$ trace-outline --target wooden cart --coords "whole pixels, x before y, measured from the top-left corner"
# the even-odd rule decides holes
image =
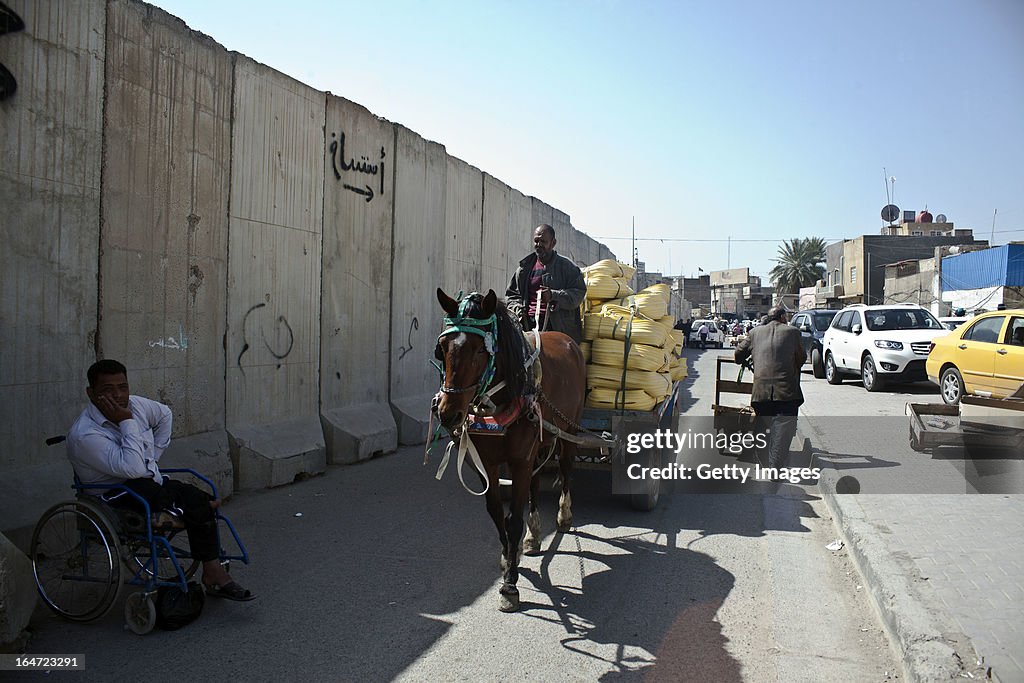
[[[638,463],[646,467],[664,466],[667,461],[667,453],[654,449],[644,450],[635,455],[628,454],[625,447],[629,434],[652,431],[656,429],[676,429],[680,407],[681,380],[673,383],[670,395],[650,411],[610,410],[585,408],[581,422],[582,426],[589,431],[576,435],[583,441],[578,446],[575,466],[586,469],[611,469],[614,463],[629,464]],[[643,490],[629,495],[630,503],[635,509],[647,511],[655,508],[660,498],[661,486],[659,479],[645,480]]]

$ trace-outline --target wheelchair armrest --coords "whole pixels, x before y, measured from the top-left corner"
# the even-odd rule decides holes
[[[85,492],[90,489],[102,489],[104,492],[113,490],[117,490],[127,494],[140,504],[147,518],[149,518],[152,512],[148,501],[131,489],[122,484],[83,484],[77,483],[72,487],[77,491]],[[104,502],[110,504],[100,493],[97,497]]]
[[[207,484],[211,490],[212,495],[215,499],[219,497],[216,487],[212,480],[190,468],[160,468],[161,473],[187,473],[201,480]]]

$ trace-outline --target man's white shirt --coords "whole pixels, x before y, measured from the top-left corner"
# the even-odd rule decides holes
[[[140,396],[130,395],[129,409],[133,417],[116,424],[106,419],[97,407],[90,402],[71,428],[67,440],[67,453],[76,473],[83,484],[117,484],[129,479],[152,478],[160,485],[164,481],[157,463],[170,441],[172,422],[171,409],[163,404]]]

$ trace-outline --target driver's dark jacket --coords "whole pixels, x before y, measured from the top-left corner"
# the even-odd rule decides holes
[[[555,252],[551,260],[546,266],[542,284],[550,289],[550,299],[554,306],[550,306],[544,331],[557,331],[565,333],[578,343],[582,342],[582,322],[579,309],[586,295],[586,284],[582,273],[578,267],[569,260]],[[536,253],[531,253],[521,260],[510,282],[505,294],[506,304],[510,314],[522,323],[529,308],[525,301],[528,291],[529,279],[537,258]],[[524,328],[530,328],[529,324],[524,324]]]

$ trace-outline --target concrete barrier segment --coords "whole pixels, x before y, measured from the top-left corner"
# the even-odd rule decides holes
[[[329,462],[333,464],[350,464],[397,450],[398,442],[398,430],[395,419],[388,407],[377,403],[373,403],[326,411],[321,414],[321,421],[326,444]]]
[[[24,630],[28,625],[37,601],[37,594],[31,561],[5,536],[0,533],[0,653],[19,652],[26,640],[23,635]]]
[[[398,431],[398,440],[400,445],[417,445],[425,443],[432,436],[428,433],[430,405],[434,392],[430,392],[419,396],[411,396],[392,399],[391,408]]]
[[[279,486],[291,483],[299,476],[319,473],[327,469],[326,447],[322,428],[317,418],[304,417],[283,422],[234,427],[228,430],[235,477],[234,490],[251,490]]]

